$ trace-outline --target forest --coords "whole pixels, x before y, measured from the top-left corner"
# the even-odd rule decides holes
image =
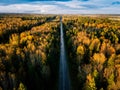
[[[0,90],[47,90],[47,88],[51,88],[53,90],[57,86],[56,81],[57,83],[57,78],[58,64],[58,60],[55,58],[59,57],[59,29],[59,22],[57,22],[58,17],[49,15],[44,16],[42,15],[1,15],[0,20]],[[50,21],[54,19],[56,19],[56,21]]]
[[[0,90],[59,90],[59,73],[60,41],[60,15],[51,15],[29,14],[0,14]],[[105,15],[100,15],[96,16],[92,15],[91,16],[77,15],[61,15],[62,17],[63,29],[65,41],[65,45],[66,51],[68,68],[69,70],[71,90],[120,90],[120,23],[119,16]]]
[[[72,89],[75,90],[119,90],[120,88],[120,21],[116,19],[120,18],[119,17],[115,17],[111,18],[111,16],[101,16],[97,17],[93,16],[64,16],[64,20],[63,20],[66,38],[67,49],[68,53],[69,61],[70,74],[73,87]],[[113,18],[116,18],[115,21]]]

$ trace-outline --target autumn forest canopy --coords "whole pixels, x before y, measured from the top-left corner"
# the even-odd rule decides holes
[[[59,78],[60,42],[60,15],[50,15],[28,14],[0,14],[0,90],[58,90]],[[71,85],[71,90],[120,90],[120,15],[91,15],[87,16],[83,15],[62,15],[62,19],[64,36],[67,55],[67,60],[70,77]]]

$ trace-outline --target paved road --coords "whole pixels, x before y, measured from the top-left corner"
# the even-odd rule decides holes
[[[68,67],[66,55],[66,53],[64,41],[64,35],[63,30],[62,17],[60,17],[60,59],[59,72],[59,90],[70,90],[70,81]]]

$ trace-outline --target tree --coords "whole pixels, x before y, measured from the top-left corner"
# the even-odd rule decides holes
[[[27,90],[23,83],[21,81],[18,88],[18,90]]]
[[[83,61],[81,61],[83,58],[83,56],[85,52],[84,47],[81,45],[77,47],[77,53],[76,51],[78,63],[79,64]]]
[[[20,38],[18,34],[12,34],[10,38],[9,43],[13,45],[17,45],[18,46],[20,42]]]
[[[92,74],[88,74],[86,80],[86,82],[83,88],[83,90],[97,90],[94,78],[90,75]]]
[[[104,54],[102,53],[96,53],[93,55],[93,59],[92,59],[94,63],[99,64],[103,64],[105,62],[106,58]]]
[[[81,45],[80,44],[77,48],[77,53],[76,51],[77,55],[83,55],[85,52],[84,47]]]

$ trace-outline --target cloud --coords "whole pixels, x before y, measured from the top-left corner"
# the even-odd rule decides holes
[[[66,3],[67,2],[55,2],[58,4],[62,6],[64,6],[68,8],[71,8],[76,9],[74,8],[78,9],[82,9],[86,7],[79,5],[82,3],[77,1],[78,0],[72,0],[74,1],[70,1]]]
[[[52,1],[46,0],[48,1],[38,0],[24,0],[22,3],[22,0],[21,1],[19,0],[13,0],[19,2],[20,1],[20,3],[11,3],[13,4],[0,3],[0,13],[34,13],[51,14],[120,14],[120,12],[119,5],[120,5],[118,1],[114,0],[114,3],[113,0],[109,0],[109,2],[106,0],[58,0],[60,1],[56,0]],[[5,0],[3,0],[1,0],[3,1]],[[7,2],[8,0],[6,0]],[[10,0],[8,1],[12,1]],[[4,5],[5,4],[7,5]]]
[[[8,12],[6,13],[45,13],[56,9],[57,6],[53,5],[39,5],[25,4],[11,4],[13,5],[0,6],[0,12],[4,13]]]

